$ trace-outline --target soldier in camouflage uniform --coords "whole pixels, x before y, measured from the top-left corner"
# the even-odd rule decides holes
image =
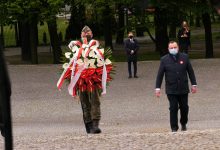
[[[92,134],[96,134],[101,133],[101,131],[99,127],[99,123],[101,116],[100,107],[100,103],[99,94],[97,90],[96,90],[92,92],[85,91],[79,93],[79,96],[82,108],[83,114],[83,119],[85,124],[86,130],[87,133]],[[83,44],[86,40],[88,44],[92,39],[93,35],[91,29],[87,26],[86,26],[82,29],[81,36],[81,41]]]

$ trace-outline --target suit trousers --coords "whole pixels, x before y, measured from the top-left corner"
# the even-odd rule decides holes
[[[134,72],[134,76],[136,76],[137,72],[137,61],[135,60],[133,61],[128,61],[128,70],[129,76],[133,76],[132,75],[131,63],[133,62]]]
[[[80,98],[82,109],[83,115],[83,119],[85,123],[89,123],[93,121],[91,120],[100,120],[101,116],[100,106],[100,102],[99,95],[97,90],[94,90],[96,91],[90,93],[86,91],[84,92],[80,92],[79,96]]]
[[[180,121],[181,125],[186,125],[188,121],[188,114],[189,110],[188,101],[188,94],[179,95],[167,94],[167,96],[169,101],[170,119],[170,123],[171,129],[178,130],[179,126],[178,128],[178,109],[180,109]]]

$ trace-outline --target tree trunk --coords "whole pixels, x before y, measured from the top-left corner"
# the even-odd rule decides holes
[[[34,64],[38,64],[38,55],[37,51],[38,35],[37,24],[37,20],[36,18],[38,17],[33,17],[30,21],[29,25],[30,27],[30,33],[29,31],[30,37],[30,43],[31,59],[31,63]]]
[[[84,27],[85,23],[85,8],[83,4],[79,4],[77,8],[77,6],[74,1],[75,0],[72,0],[71,3],[71,15],[68,27],[67,26],[65,40],[69,41],[73,39],[77,39],[81,37],[81,29]]]
[[[77,24],[77,8],[75,4],[74,0],[72,0],[71,3],[71,16],[69,22],[69,24],[66,30],[66,34],[65,38],[67,41],[71,41],[69,40],[80,38],[80,28]]]
[[[119,44],[123,44],[124,40],[124,10],[121,3],[120,5],[119,3],[118,8],[118,27],[117,32],[116,43]]]
[[[156,40],[150,32],[148,28],[146,26],[146,31],[150,37],[152,41],[156,44]]]
[[[190,19],[190,23],[189,21],[191,27],[192,26],[194,25],[194,17],[192,13],[192,11],[190,11],[190,17],[189,15]]]
[[[214,23],[216,22],[214,10],[213,10],[211,14],[213,24]]]
[[[208,58],[212,58],[214,57],[213,52],[213,47],[212,36],[211,23],[211,19],[209,14],[208,13],[204,13],[202,16],[202,18],[205,30],[205,34],[206,50],[206,56],[204,57]]]
[[[22,44],[22,25],[21,21],[18,21],[18,33],[19,41],[18,46],[21,46]]]
[[[4,37],[4,27],[5,26],[1,25],[0,36],[0,48],[3,50],[5,46]]]
[[[160,52],[160,56],[166,55],[165,54],[169,51],[167,50],[168,48],[168,43],[169,41],[167,29],[167,18],[166,14],[167,14],[165,10],[161,10],[160,8],[156,8],[155,13],[155,31],[156,47],[156,51]]]
[[[53,62],[54,64],[58,64],[61,63],[62,50],[61,47],[57,31],[57,29],[56,16],[54,16],[51,20],[47,22],[48,26],[49,33],[50,37],[50,40],[52,48],[53,54],[53,59],[54,57]]]
[[[16,47],[20,46],[20,42],[19,39],[20,41],[19,37],[18,28],[18,23],[16,21],[14,24],[15,33]]]
[[[21,22],[21,26],[20,30],[21,28],[20,34],[21,32],[21,46],[22,60],[25,61],[31,61],[31,57],[30,46],[30,30],[28,21],[23,21]]]
[[[104,30],[105,48],[106,47],[111,47],[109,48],[113,49],[112,40],[112,31],[111,22],[112,18],[111,15],[111,11],[108,5],[106,5],[103,13]]]
[[[169,27],[169,38],[173,38],[174,40],[176,37],[176,33],[177,35],[176,30],[176,23],[172,21]]]
[[[196,17],[196,27],[201,27],[201,20],[200,22],[201,18],[198,14]]]

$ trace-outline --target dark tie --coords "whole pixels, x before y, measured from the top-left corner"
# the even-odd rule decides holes
[[[175,55],[173,55],[173,56],[174,61],[178,60],[177,59]]]

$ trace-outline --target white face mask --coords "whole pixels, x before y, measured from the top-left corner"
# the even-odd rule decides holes
[[[176,48],[171,48],[173,49],[169,49],[169,53],[173,55],[176,55],[178,53],[178,49]]]

